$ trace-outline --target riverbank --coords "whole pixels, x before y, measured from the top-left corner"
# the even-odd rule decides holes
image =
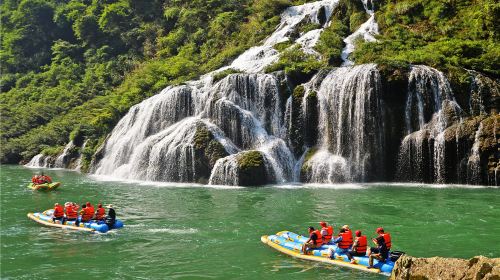
[[[396,263],[392,274],[389,280],[436,279],[473,279],[477,280],[482,279],[487,280],[500,279],[500,258],[489,258],[482,256],[477,256],[470,259],[448,258],[437,257],[429,258],[418,258],[404,255]]]

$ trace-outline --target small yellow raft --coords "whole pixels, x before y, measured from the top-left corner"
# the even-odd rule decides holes
[[[29,189],[36,190],[44,190],[49,191],[57,189],[61,184],[60,182],[54,182],[52,183],[37,184],[31,183],[27,186]]]

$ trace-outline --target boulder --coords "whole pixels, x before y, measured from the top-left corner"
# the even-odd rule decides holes
[[[500,279],[500,258],[495,258],[491,259],[483,256],[478,256],[468,260],[455,258],[444,258],[440,257],[426,258],[419,258],[403,255],[397,261],[390,278],[392,280],[409,280],[416,279],[420,280],[429,279],[467,279],[476,280],[483,279],[487,280]]]

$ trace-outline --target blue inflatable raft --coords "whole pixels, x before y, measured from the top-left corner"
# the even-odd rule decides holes
[[[360,270],[373,273],[378,273],[386,275],[390,275],[394,266],[394,262],[390,260],[383,262],[374,261],[374,268],[368,269],[368,256],[354,257],[356,264],[351,264],[348,258],[345,254],[338,254],[336,251],[338,245],[330,244],[324,245],[317,249],[309,250],[306,255],[300,251],[303,245],[308,238],[289,231],[282,231],[274,235],[264,236],[260,237],[262,242],[281,252],[296,258],[327,263]]]
[[[53,209],[49,209],[41,213],[28,213],[28,218],[40,224],[48,226],[61,228],[82,231],[91,232],[95,233],[96,232],[105,233],[110,230],[108,226],[104,222],[100,221],[93,221],[85,223],[80,222],[78,228],[75,224],[75,221],[66,221],[65,224],[61,224],[59,220],[54,223],[52,219]],[[116,220],[115,223],[111,229],[117,229],[123,227],[123,222],[119,220]],[[81,217],[79,215],[78,219],[81,221]]]

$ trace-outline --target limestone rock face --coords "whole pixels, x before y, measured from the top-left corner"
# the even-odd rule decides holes
[[[430,279],[464,279],[477,280],[481,279],[490,280],[496,280],[500,279],[500,258],[496,258],[490,259],[483,256],[478,256],[468,260],[455,258],[443,258],[439,257],[427,258],[419,258],[403,255],[396,263],[390,279],[393,280],[408,280],[417,279],[421,280]]]

